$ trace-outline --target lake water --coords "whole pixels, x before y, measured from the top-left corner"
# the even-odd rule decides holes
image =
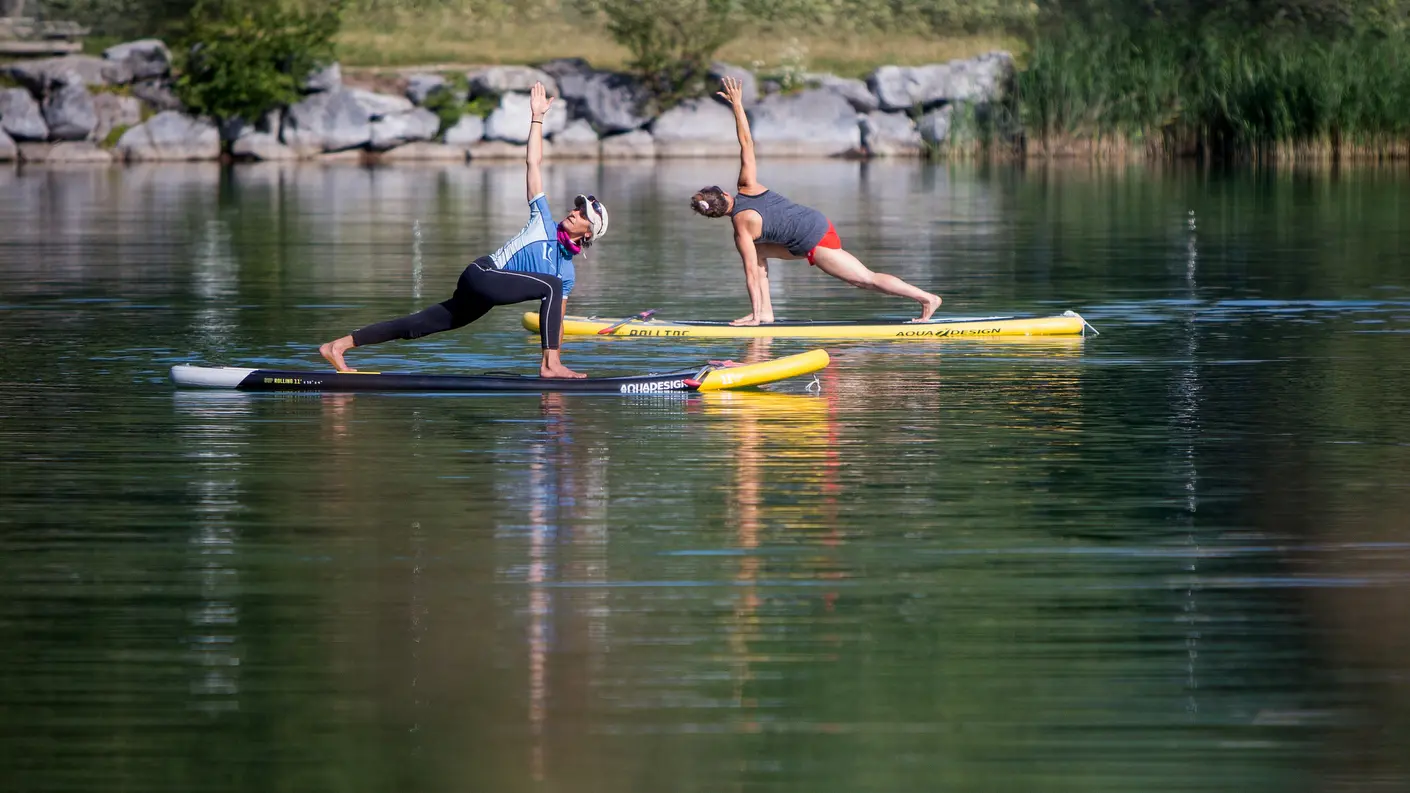
[[[445,298],[464,264],[515,234],[525,220],[522,167],[174,166],[0,170],[0,788],[9,791],[971,791],[1406,790],[1410,776],[1410,170],[1239,170],[764,162],[763,182],[829,213],[847,247],[873,266],[943,294],[943,314],[1081,312],[1102,335],[1047,341],[839,342],[814,394],[803,377],[759,391],[683,397],[212,394],[174,390],[165,377],[174,362],[319,368],[318,343]],[[725,162],[552,166],[546,178],[555,213],[579,191],[601,195],[612,212],[612,231],[580,266],[570,311],[612,316],[656,307],[664,318],[735,318],[749,309],[727,225],[690,214],[689,194],[735,176]],[[537,345],[511,306],[459,332],[352,352],[355,367],[436,372],[534,371]],[[593,375],[800,352],[810,342],[569,339],[564,360]],[[910,304],[847,287],[796,261],[772,270],[780,318],[905,317]]]

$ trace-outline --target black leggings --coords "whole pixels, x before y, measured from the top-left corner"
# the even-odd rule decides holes
[[[411,315],[370,325],[353,332],[354,345],[359,347],[397,339],[413,339],[464,326],[480,318],[494,306],[507,305],[534,300],[540,300],[540,332],[542,349],[558,350],[563,316],[563,294],[562,283],[558,276],[496,269],[489,257],[481,257],[470,264],[460,276],[453,296],[449,299]]]

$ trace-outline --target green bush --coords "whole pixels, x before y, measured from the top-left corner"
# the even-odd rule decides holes
[[[193,112],[223,120],[240,118],[252,122],[273,108],[297,102],[303,80],[321,64],[333,59],[333,38],[339,27],[341,2],[321,3],[315,11],[292,10],[276,0],[200,0],[189,22],[182,27],[175,50],[180,72],[175,88],[177,96]]]
[[[660,105],[668,106],[683,97],[700,91],[711,60],[718,49],[735,37],[746,19],[744,4],[736,0],[583,0],[584,10],[599,13],[614,39],[632,54],[631,67],[642,77]]]

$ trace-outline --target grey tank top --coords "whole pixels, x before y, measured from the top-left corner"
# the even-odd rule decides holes
[[[783,245],[794,256],[803,256],[816,247],[826,233],[829,225],[827,218],[817,210],[797,204],[770,189],[753,196],[735,193],[731,217],[740,212],[750,210],[757,212],[762,217],[762,233],[754,242]]]

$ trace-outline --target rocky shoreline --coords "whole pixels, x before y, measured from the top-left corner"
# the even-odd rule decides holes
[[[493,66],[462,74],[416,73],[399,81],[400,94],[378,93],[346,83],[336,62],[307,78],[300,102],[271,112],[255,123],[218,123],[186,114],[173,91],[170,50],[160,40],[148,39],[112,46],[100,56],[77,55],[9,63],[0,72],[19,87],[0,88],[0,160],[27,163],[92,163],[219,160],[256,161],[457,162],[522,158],[528,135],[528,89],[538,80],[557,98],[544,126],[546,159],[568,160],[734,157],[738,151],[731,112],[713,93],[684,101],[656,116],[642,112],[649,99],[643,85],[631,75],[595,69],[580,59],[561,59],[536,66]],[[968,134],[956,120],[1001,98],[1014,72],[1010,54],[996,51],[971,59],[914,67],[882,66],[863,81],[826,74],[801,74],[788,88],[726,63],[713,66],[712,83],[725,74],[741,78],[757,148],[763,157],[916,157],[943,150]],[[466,112],[450,125],[436,111],[448,102],[490,109],[486,116]]]

